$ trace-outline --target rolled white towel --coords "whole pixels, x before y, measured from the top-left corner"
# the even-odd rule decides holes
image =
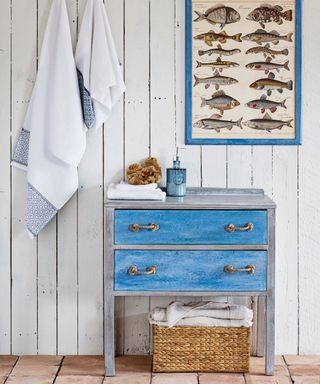
[[[164,308],[157,307],[148,313],[148,316],[150,324],[154,323],[153,322],[153,321],[158,322],[166,322],[167,320],[167,310],[168,309]]]
[[[158,184],[157,183],[153,183],[144,185],[133,185],[123,181],[119,182],[121,183],[115,184],[115,188],[118,190],[122,190],[129,191],[127,190],[136,191],[144,191],[155,190],[158,188]]]
[[[107,194],[108,199],[115,200],[155,200],[164,201],[166,197],[166,193],[164,192],[159,188],[158,188],[154,190],[145,190],[147,191],[141,190],[137,191],[116,189],[115,185],[113,184],[112,184],[108,187]]]

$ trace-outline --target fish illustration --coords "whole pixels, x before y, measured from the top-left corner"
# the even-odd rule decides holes
[[[220,86],[230,85],[238,83],[238,80],[235,79],[230,77],[221,76],[217,70],[216,71],[213,77],[201,78],[200,78],[195,75],[194,76],[195,81],[194,86],[194,87],[199,84],[205,84],[205,89],[209,89],[210,85],[214,85],[217,91],[218,89],[219,91]]]
[[[267,95],[270,96],[273,90],[277,90],[279,93],[283,93],[283,89],[293,90],[293,81],[291,80],[287,82],[285,82],[279,81],[275,79],[275,75],[271,72],[270,71],[268,78],[266,78],[260,79],[251,84],[250,87],[251,88],[259,90],[267,90]]]
[[[220,133],[221,129],[226,129],[230,131],[233,127],[233,126],[237,126],[243,129],[242,124],[242,117],[237,121],[225,120],[221,120],[222,116],[218,114],[215,114],[211,116],[212,117],[202,119],[198,121],[192,125],[196,128],[199,128],[209,130],[214,130],[219,133]]]
[[[278,55],[286,55],[286,57],[289,53],[289,51],[288,49],[278,50],[274,50],[270,49],[270,45],[268,44],[267,44],[263,47],[259,46],[251,48],[246,51],[246,54],[256,54],[263,53],[264,57],[268,57],[268,55],[274,58]]]
[[[223,115],[224,111],[227,110],[232,109],[235,107],[240,105],[239,101],[235,99],[230,96],[226,95],[224,91],[221,90],[213,94],[211,99],[200,98],[202,99],[201,107],[203,107],[207,105],[211,109],[215,108],[219,110],[221,115]]]
[[[204,20],[208,21],[211,24],[220,24],[221,30],[227,24],[231,24],[236,22],[240,20],[240,15],[235,9],[220,4],[208,9],[205,13],[202,13],[198,11],[195,11],[198,17],[193,21],[196,22]]]
[[[259,22],[262,28],[265,28],[265,23],[275,22],[279,25],[283,24],[283,19],[288,21],[292,21],[293,17],[292,10],[283,11],[282,7],[278,5],[273,6],[266,4],[260,7],[255,9],[248,15],[246,19],[252,21]]]
[[[224,31],[217,33],[211,30],[209,32],[201,34],[194,36],[194,39],[201,40],[203,40],[208,46],[212,46],[214,41],[218,41],[222,44],[226,43],[227,39],[230,39],[239,42],[241,42],[241,33],[239,33],[235,35],[229,35]]]
[[[277,102],[272,100],[268,100],[266,95],[262,95],[260,99],[250,101],[244,105],[250,108],[255,109],[260,109],[263,114],[268,108],[272,113],[276,112],[278,107],[281,107],[286,109],[286,104],[285,106],[286,99],[281,102]]]
[[[267,42],[271,42],[276,45],[278,44],[280,40],[289,41],[287,42],[292,42],[292,37],[293,33],[291,32],[290,32],[286,35],[282,36],[276,31],[267,32],[263,29],[259,29],[254,32],[246,35],[241,38],[246,41],[251,41],[255,42],[260,45],[263,43]]]
[[[272,62],[272,58],[268,57],[265,62],[255,62],[246,64],[246,68],[251,69],[257,70],[261,70],[265,72],[266,75],[267,73],[268,75],[269,71],[277,70],[275,71],[280,72],[280,69],[283,68],[289,71],[289,61],[284,62],[286,63],[281,64]]]
[[[222,56],[230,56],[241,52],[241,50],[239,49],[224,50],[220,44],[219,45],[218,43],[217,48],[210,49],[205,51],[206,50],[199,50],[198,52],[199,56],[207,55],[211,56],[212,54],[216,54]]]
[[[283,126],[287,126],[291,128],[294,128],[291,124],[294,119],[291,119],[287,121],[276,120],[272,119],[266,112],[262,119],[254,119],[244,122],[243,124],[250,128],[257,130],[261,130],[268,131],[270,134],[272,130],[278,129],[282,130]]]
[[[221,73],[225,68],[230,68],[239,66],[239,64],[235,62],[227,61],[222,61],[220,57],[218,57],[217,61],[213,62],[201,62],[197,61],[196,60],[197,64],[196,68],[207,66],[212,67],[213,70],[217,68],[218,68]]]

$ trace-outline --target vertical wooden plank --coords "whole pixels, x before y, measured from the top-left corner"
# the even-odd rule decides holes
[[[202,151],[202,187],[210,187],[225,188],[227,185],[227,150],[226,146],[203,146]]]
[[[273,146],[254,146],[252,150],[252,186],[255,188],[260,188],[264,189],[265,194],[272,198],[273,192]]]
[[[57,261],[58,274],[57,278],[58,286],[57,298],[58,302],[57,315],[58,338],[57,343],[57,350],[58,354],[76,354],[78,351],[78,250],[77,237],[78,233],[77,210],[77,193],[71,199],[58,214],[57,223],[58,256]],[[73,45],[74,47],[76,42],[77,16],[77,0],[71,0],[66,2],[67,4]]]
[[[30,240],[26,230],[25,219],[26,197],[27,184],[26,179],[26,173],[17,169],[12,169],[12,297],[12,353],[17,354],[37,354],[37,240]],[[16,142],[16,139],[20,132],[33,88],[36,74],[37,14],[36,0],[26,2],[13,0],[12,7],[12,126],[13,146]]]
[[[78,217],[78,354],[103,354],[103,276],[101,272],[103,268],[103,149],[103,128],[101,127],[97,132],[87,132],[87,144],[85,153],[79,167]],[[78,24],[80,26],[86,2],[87,1],[78,1]]]
[[[44,229],[38,236],[38,325],[38,354],[56,354],[56,260],[56,219],[54,218]],[[42,0],[38,5],[38,14],[37,18],[38,24],[38,43],[37,41],[38,59],[40,56],[42,43],[51,5],[51,0]]]
[[[11,105],[10,101],[11,83],[11,7],[10,0],[5,0],[0,3],[1,24],[0,22],[0,65],[1,69],[0,74],[0,120],[2,123],[2,129],[0,143],[0,172],[1,176],[0,181],[0,306],[2,314],[0,317],[0,354],[10,354],[11,350],[10,344],[11,328],[11,244],[10,240],[11,217],[10,203],[11,205],[11,177],[10,164],[11,150],[10,145],[11,141],[10,128],[10,113]]]
[[[78,339],[77,338],[78,329],[77,304],[77,286],[78,282],[77,269],[78,264],[77,259],[77,218],[76,214],[77,206],[77,197],[75,196],[67,203],[59,214],[58,219],[58,254],[57,263],[58,273],[57,284],[58,288],[57,295],[57,353],[61,355],[66,354],[77,354]]]
[[[115,352],[116,356],[123,355],[124,355],[124,339],[125,317],[125,298],[123,297],[119,297],[115,298]]]
[[[125,162],[126,166],[132,163],[148,157],[150,153],[150,96],[149,92],[150,72],[150,54],[149,56],[150,40],[149,32],[150,28],[150,7],[149,0],[125,0],[125,78],[126,86],[125,109]],[[137,298],[129,297],[125,299],[125,354],[144,354],[149,352],[149,329],[146,315],[149,309],[149,298],[145,297]]]
[[[229,188],[252,188],[252,146],[228,146],[228,173],[227,184]]]
[[[150,75],[151,97],[151,144],[152,154],[159,158],[163,171],[162,185],[166,184],[166,174],[165,169],[172,166],[172,162],[175,152],[175,38],[175,6],[174,2],[167,0],[160,3],[155,0],[151,0],[150,5],[150,55],[151,71]],[[161,60],[163,65],[158,65]]]
[[[171,0],[164,0],[160,2],[156,0],[150,0],[150,63],[151,67],[150,76],[150,97],[151,103],[150,107],[151,135],[151,153],[159,159],[163,171],[163,175],[161,185],[166,186],[166,168],[172,167],[172,162],[175,152],[175,42],[175,26],[174,22],[175,10],[175,3]]]
[[[273,166],[274,170],[273,183],[274,199],[277,204],[276,247],[276,312],[277,316],[276,323],[276,353],[285,354],[296,354],[298,346],[298,310],[297,261],[297,152],[297,147],[274,147],[274,155]]]
[[[124,158],[123,154],[124,144],[124,97],[118,103],[113,112],[109,120],[106,122],[104,130],[104,181],[105,189],[111,182],[118,182],[122,179],[124,172]],[[124,1],[114,0],[108,0],[106,3],[106,8],[119,60],[124,70],[124,52],[125,48],[124,41]],[[116,354],[121,356],[124,352],[124,297],[119,297],[115,299],[116,303]]]
[[[171,0],[165,0],[160,2],[157,0],[150,0],[150,56],[151,70],[150,74],[151,98],[151,153],[159,159],[163,172],[163,176],[161,185],[166,186],[166,168],[172,167],[172,162],[175,152],[175,79],[175,2]],[[173,297],[151,297],[150,302],[150,309],[159,306],[166,307]],[[150,351],[152,354],[152,329],[150,326]]]
[[[149,156],[149,148],[150,144],[149,140],[150,134],[149,127],[150,123],[149,84],[149,27],[149,0],[125,0],[125,70],[126,93],[125,104],[125,119],[126,123],[125,130],[125,162],[126,166]]]
[[[187,186],[192,187],[200,187],[202,182],[201,173],[201,147],[197,146],[185,146],[185,0],[175,0],[176,4],[176,18],[175,22],[176,26],[176,62],[175,66],[176,82],[176,140],[177,146],[185,147],[185,149],[180,151],[182,166],[187,169]]]
[[[119,182],[122,178],[124,170],[124,157],[123,153],[124,147],[124,100],[125,95],[118,103],[108,121],[106,122],[104,132],[104,179],[106,188],[111,182]],[[106,3],[106,8],[116,48],[118,57],[123,69],[125,65],[124,60],[124,52],[125,48],[124,41],[124,1],[114,0],[108,0]]]
[[[319,151],[320,137],[318,110],[318,100],[317,89],[320,83],[320,74],[316,63],[319,59],[319,52],[313,49],[314,39],[309,38],[310,34],[320,30],[319,21],[313,16],[320,13],[320,3],[315,0],[304,2],[303,15],[303,52],[304,62],[309,64],[303,66],[303,115],[302,130],[303,144],[299,149],[299,266],[299,354],[320,354],[320,338],[319,319],[320,313],[319,290],[319,259],[318,255],[320,242],[320,228],[318,223],[320,215],[319,197],[320,189],[319,183],[320,177],[319,161],[320,155]]]
[[[103,327],[103,281],[102,279],[103,261],[103,182],[102,129],[98,132],[92,132],[87,134],[87,149],[79,167],[78,219],[78,322],[78,343],[79,341],[78,352],[81,354],[101,354],[103,350],[102,342],[103,338],[102,325]]]
[[[149,354],[150,348],[149,323],[148,322],[147,314],[149,310],[149,297],[126,297],[125,302],[125,330],[124,328],[125,336],[124,351],[126,355],[138,355]]]

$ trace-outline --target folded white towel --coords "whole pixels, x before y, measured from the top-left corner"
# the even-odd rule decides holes
[[[137,191],[133,190],[125,190],[117,189],[115,185],[116,184],[112,184],[108,187],[107,194],[108,199],[119,200],[158,200],[163,201],[166,197],[166,193],[164,192],[159,188],[158,188],[154,190],[145,190],[147,191],[141,190]]]
[[[78,177],[77,168],[85,150],[86,142],[86,130],[83,124],[79,89],[71,39],[68,15],[65,0],[53,0],[42,47],[37,78],[22,130],[13,155],[12,165],[27,170],[28,189],[26,218],[28,231],[31,237],[36,236],[56,214],[59,209],[67,202],[78,188]]]
[[[115,104],[118,102],[125,89],[122,72],[117,55],[111,31],[104,4],[102,0],[87,0],[87,4],[85,9],[77,46],[75,56],[81,94],[84,121],[87,127],[92,129],[99,128],[109,117]]]
[[[249,320],[243,320],[223,319],[213,318],[202,316],[197,317],[184,318],[178,321],[174,326],[206,326],[229,327],[251,327],[253,323]],[[155,324],[155,325],[171,327],[167,322],[154,321],[149,319],[150,324]]]
[[[144,185],[133,185],[123,181],[118,184],[115,184],[115,188],[118,190],[124,190],[139,191],[143,191],[156,190],[158,187],[157,183],[153,183]]]
[[[253,311],[244,306],[232,304],[216,302],[194,302],[190,303],[176,302],[172,302],[165,308],[154,308],[149,314],[149,320],[163,325],[172,326],[179,324],[182,320],[202,317],[223,320],[247,321],[251,322],[253,317]]]

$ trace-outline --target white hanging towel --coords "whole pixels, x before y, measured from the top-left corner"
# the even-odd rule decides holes
[[[84,123],[88,129],[95,129],[100,127],[109,117],[113,108],[120,98],[125,89],[121,67],[118,59],[109,24],[104,4],[102,0],[88,0],[86,6],[80,31],[76,51],[76,63],[78,74],[81,99]]]
[[[80,96],[77,75],[72,47],[69,23],[65,0],[53,0],[43,43],[36,82],[24,123],[13,157],[12,165],[27,170],[27,179],[28,183],[26,219],[28,231],[32,237],[36,236],[56,214],[61,207],[70,199],[78,187],[78,176],[77,167],[84,153],[86,142],[86,130],[83,124]]]

